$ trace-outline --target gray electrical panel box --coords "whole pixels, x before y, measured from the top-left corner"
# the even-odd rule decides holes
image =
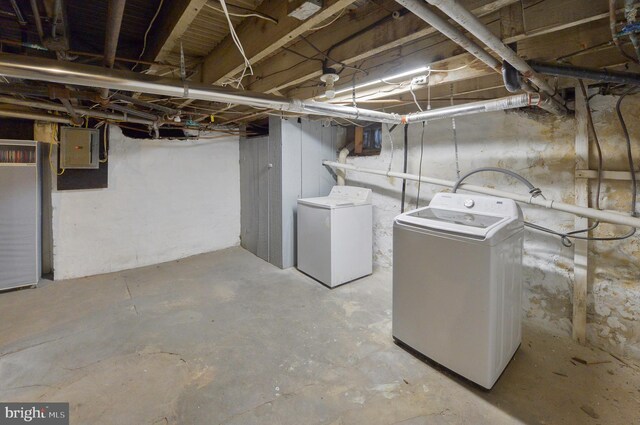
[[[60,167],[64,169],[99,169],[99,153],[100,131],[97,129],[93,129],[69,127],[62,127],[60,130]]]

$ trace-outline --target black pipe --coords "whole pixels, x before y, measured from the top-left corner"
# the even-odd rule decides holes
[[[407,172],[408,156],[408,130],[409,126],[405,124],[404,129],[404,160],[403,171],[406,175]],[[402,190],[401,213],[404,213],[405,207],[406,183],[406,179],[403,179]]]
[[[585,79],[602,82],[622,84],[640,85],[640,74],[627,72],[603,70],[566,65],[552,64],[533,61],[526,61],[536,72],[544,74],[556,76],[574,77],[580,79]]]
[[[519,72],[510,64],[506,61],[503,61],[502,68],[502,74],[505,87],[509,92],[514,93],[522,91],[522,81]]]

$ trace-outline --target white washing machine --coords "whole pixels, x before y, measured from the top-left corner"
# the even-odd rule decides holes
[[[371,189],[347,186],[334,186],[327,197],[299,199],[297,213],[297,266],[299,270],[332,288],[372,273],[372,216]]]
[[[522,255],[524,227],[522,212],[513,200],[464,194],[440,193],[435,195],[429,206],[399,215],[394,222],[393,245],[393,297],[392,330],[394,339],[458,374],[488,389],[493,386],[515,353],[521,342]]]

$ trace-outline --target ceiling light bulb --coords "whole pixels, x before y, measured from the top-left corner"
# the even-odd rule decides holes
[[[325,84],[325,97],[329,99],[333,99],[336,93],[335,88],[335,82],[339,80],[339,75],[333,69],[327,69],[323,72],[325,72],[320,78]]]

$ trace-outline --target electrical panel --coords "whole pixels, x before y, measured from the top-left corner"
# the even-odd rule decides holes
[[[60,130],[60,168],[65,169],[99,169],[99,153],[100,131],[97,129],[93,129],[70,127],[62,127]]]

